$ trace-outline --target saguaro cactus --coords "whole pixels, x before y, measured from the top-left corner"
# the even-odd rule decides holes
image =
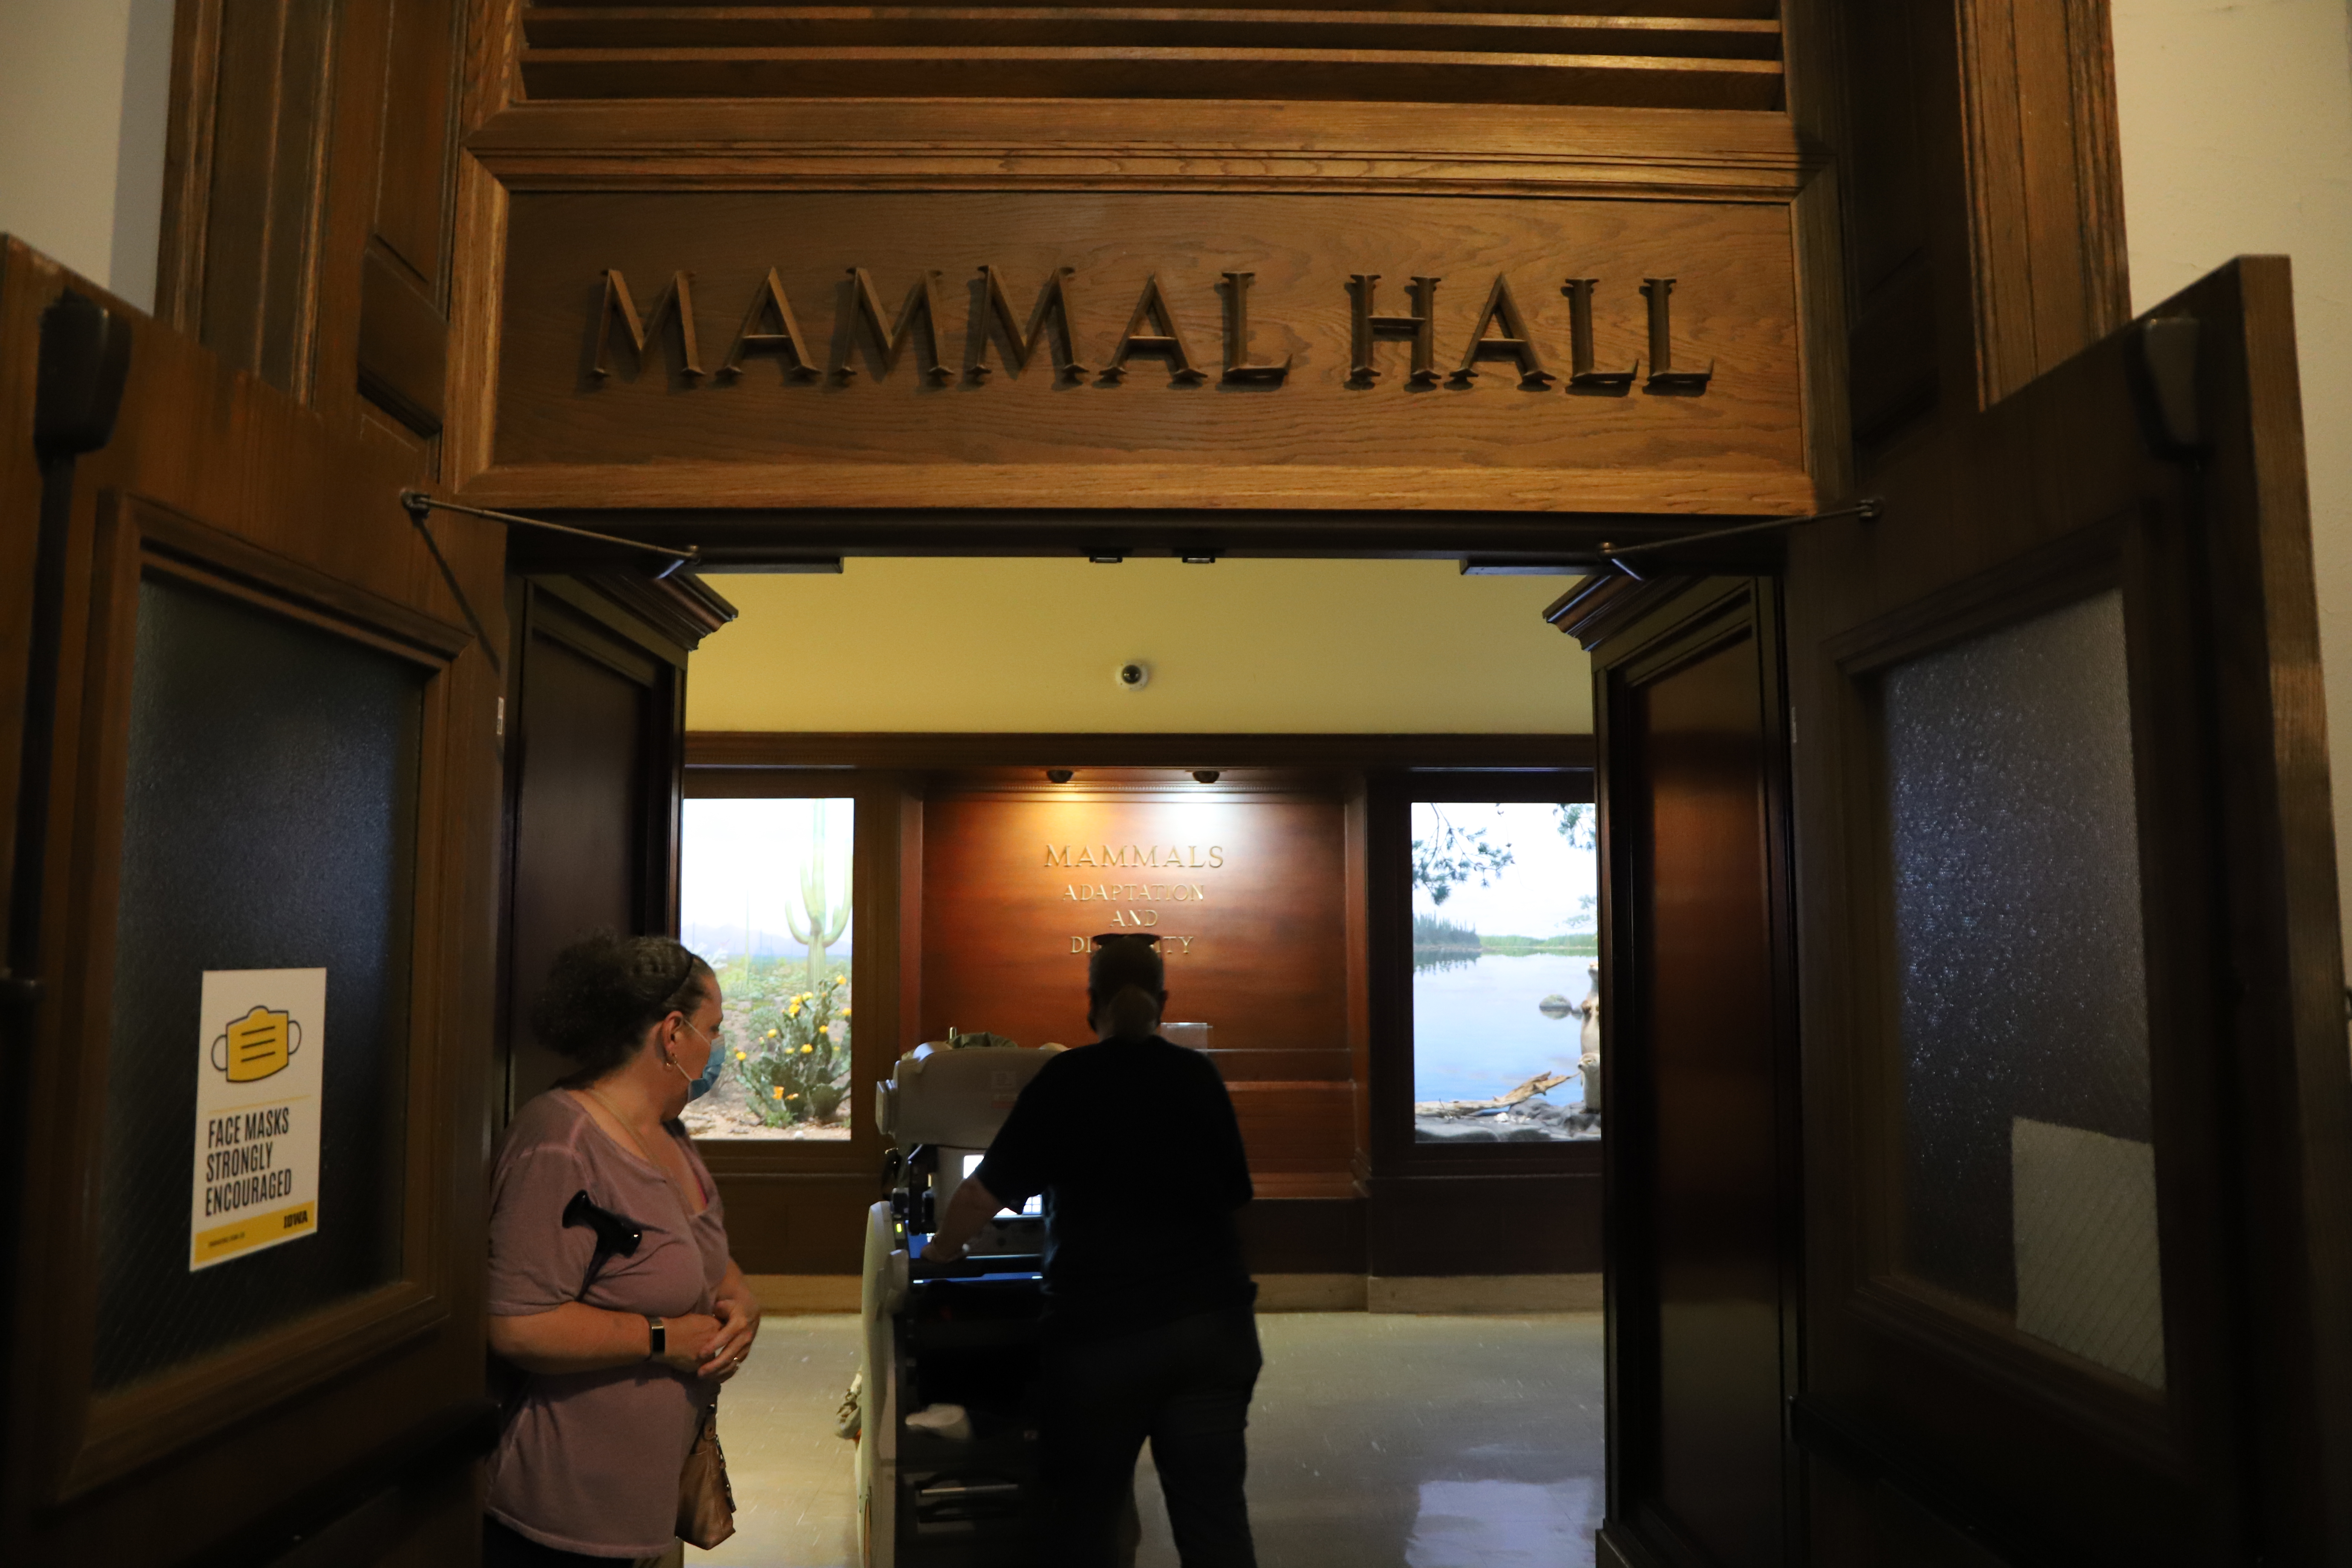
[[[825,860],[827,804],[821,799],[814,803],[811,847],[801,876],[801,901],[804,913],[786,910],[787,925],[793,938],[808,948],[808,981],[812,989],[822,985],[826,976],[827,949],[845,932],[851,917],[851,895],[846,886],[837,910],[829,902]]]

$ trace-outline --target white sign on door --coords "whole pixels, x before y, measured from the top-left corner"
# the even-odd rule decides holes
[[[190,1270],[201,1269],[317,1232],[326,969],[314,969],[204,972],[192,1199]]]

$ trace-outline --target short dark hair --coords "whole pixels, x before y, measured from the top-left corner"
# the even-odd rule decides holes
[[[673,1012],[690,1014],[710,1000],[717,982],[707,963],[673,938],[663,936],[624,937],[601,930],[573,942],[559,952],[530,1012],[530,1026],[543,1043],[581,1066],[575,1079],[589,1080],[615,1069],[635,1054],[648,1029]]]
[[[1153,939],[1136,935],[1108,935],[1097,937],[1088,963],[1088,991],[1105,1002],[1130,985],[1156,994],[1165,990],[1164,962]]]

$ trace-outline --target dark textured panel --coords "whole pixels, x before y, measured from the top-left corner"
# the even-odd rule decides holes
[[[2121,595],[2111,592],[1894,668],[1882,679],[1904,1084],[1905,1268],[2002,1312],[2018,1306],[2011,1130],[2017,1117],[2144,1143],[2154,1141],[2137,807]]]
[[[396,1278],[400,1257],[411,908],[424,674],[409,663],[165,578],[141,585],[130,732],[111,1036],[109,1044],[94,1385],[103,1391],[135,1382]],[[188,1197],[204,971],[323,966],[328,973],[318,1234],[195,1273],[188,1270]]]

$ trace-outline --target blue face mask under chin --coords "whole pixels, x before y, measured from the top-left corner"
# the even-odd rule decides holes
[[[725,1065],[725,1054],[714,1046],[708,1063],[701,1076],[689,1084],[688,1098],[689,1102],[699,1099],[712,1089]]]

